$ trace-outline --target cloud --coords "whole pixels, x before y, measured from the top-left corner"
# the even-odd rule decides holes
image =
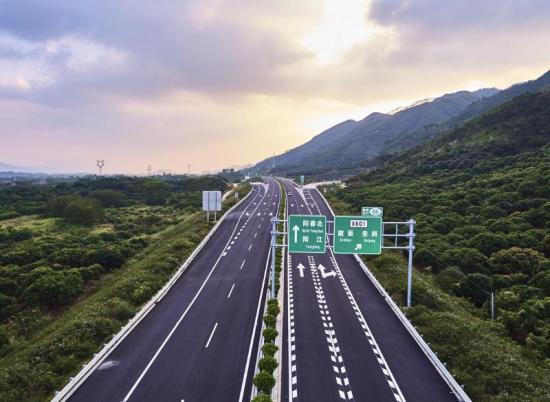
[[[0,0],[0,162],[11,156],[15,165],[41,160],[43,165],[79,170],[87,168],[89,161],[101,156],[120,171],[141,171],[145,160],[155,166],[184,170],[188,161],[199,170],[250,162],[297,145],[328,126],[348,118],[359,118],[376,109],[389,110],[412,101],[455,90],[485,85],[503,86],[541,74],[550,64],[550,55],[544,52],[549,34],[550,3],[540,0],[437,1],[433,0],[257,0],[157,0],[123,0],[108,2],[93,0]],[[40,145],[34,152],[26,144]]]

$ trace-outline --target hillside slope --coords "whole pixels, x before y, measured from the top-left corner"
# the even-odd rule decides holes
[[[468,120],[507,102],[514,98],[523,94],[539,92],[550,88],[550,70],[537,79],[513,85],[508,88],[498,92],[490,97],[486,97],[469,105],[460,113],[456,116],[442,123],[423,127],[420,129],[407,132],[386,142],[384,146],[383,152],[388,153],[393,153],[408,149],[414,146],[422,143],[464,123]]]
[[[391,157],[380,168],[350,179],[345,189],[332,189],[328,195],[340,212],[355,213],[364,205],[384,206],[385,221],[412,219],[417,220],[414,263],[418,270],[413,299],[415,306],[408,314],[475,400],[489,401],[498,400],[550,400],[550,384],[543,379],[550,375],[550,220],[550,92],[523,95],[422,146]],[[379,273],[384,282],[401,301],[404,296],[404,270],[402,265],[390,261]],[[490,322],[488,303],[491,292],[495,293],[496,321]]]
[[[255,169],[277,173],[311,173],[356,166],[362,161],[377,156],[387,141],[406,132],[417,130],[425,126],[439,123],[459,114],[470,104],[496,92],[494,89],[484,89],[473,92],[463,91],[445,95],[430,101],[401,110],[393,114],[372,113],[364,119],[358,122],[349,120],[333,127],[318,135],[308,142],[281,155],[266,159],[255,166]]]

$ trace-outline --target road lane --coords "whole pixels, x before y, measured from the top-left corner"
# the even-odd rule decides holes
[[[385,301],[374,285],[364,273],[353,255],[334,254],[330,252],[331,258],[356,301],[359,310],[364,317],[369,329],[376,340],[394,377],[400,388],[405,399],[411,401],[456,401],[456,398],[448,386],[424,354]],[[315,212],[327,216],[327,220],[333,220],[333,216],[322,194],[314,188],[309,191],[316,208]]]
[[[331,265],[329,254],[296,254],[289,255],[288,274],[289,285],[292,281],[293,296],[292,314],[287,315],[289,329],[295,329],[294,338],[287,332],[286,378],[284,386],[287,391],[287,400],[309,401],[362,400],[392,401],[399,400],[399,393],[394,393],[382,369],[346,292]],[[312,200],[302,198],[300,191],[288,181],[284,181],[287,192],[292,193],[289,202],[289,214],[318,214],[312,210],[315,206]],[[299,274],[296,267],[301,264],[307,267],[303,279]],[[321,271],[319,265],[324,267]]]
[[[195,259],[186,273],[180,278],[163,299],[110,355],[107,360],[117,363],[104,370],[96,370],[70,399],[76,401],[118,401],[183,400],[189,401],[220,400],[237,401],[242,397],[244,401],[250,393],[252,371],[250,358],[259,335],[256,323],[258,302],[265,298],[267,264],[269,252],[269,214],[276,215],[279,201],[278,187],[273,179],[266,179],[267,185],[256,186],[253,194],[227,217]],[[231,297],[226,297],[234,283]],[[256,337],[252,343],[253,331]]]

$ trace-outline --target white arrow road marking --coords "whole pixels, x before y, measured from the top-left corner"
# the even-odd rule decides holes
[[[318,269],[321,273],[322,278],[326,278],[330,276],[336,276],[336,273],[333,271],[325,272],[325,268],[326,269],[322,264],[319,264]]]
[[[298,231],[301,229],[296,225],[294,225],[292,229],[292,230],[294,233],[294,243],[297,243],[298,241]]]
[[[297,267],[297,268],[300,272],[299,273],[300,277],[304,277],[304,270],[305,268],[303,264],[301,262]]]

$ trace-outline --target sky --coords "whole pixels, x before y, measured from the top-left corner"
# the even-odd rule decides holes
[[[201,172],[253,163],[301,144],[323,130],[348,118],[361,119],[373,111],[387,112],[415,101],[459,90],[506,86],[538,77],[550,68],[550,0],[180,0],[0,0],[0,162],[52,172],[94,172],[97,158],[105,160],[104,173],[146,173],[147,168],[177,172]]]

